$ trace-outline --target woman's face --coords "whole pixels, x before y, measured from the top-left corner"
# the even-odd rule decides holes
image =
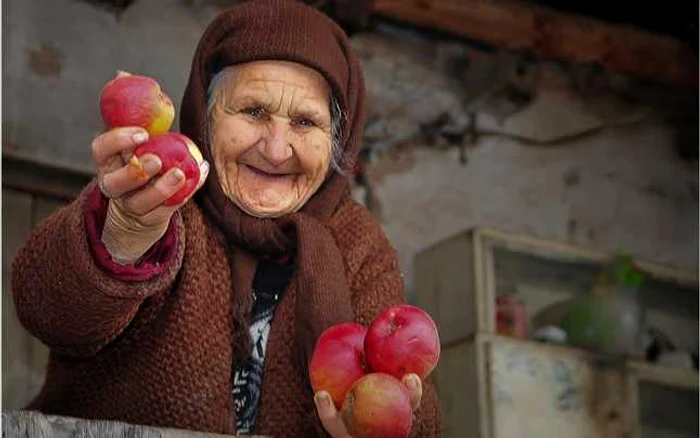
[[[331,120],[329,106],[330,89],[322,76],[313,69],[296,63],[277,61],[257,61],[239,65],[224,78],[217,92],[211,118],[211,144],[214,163],[223,192],[245,212],[255,217],[277,217],[299,210],[321,185],[328,171],[331,157]]]

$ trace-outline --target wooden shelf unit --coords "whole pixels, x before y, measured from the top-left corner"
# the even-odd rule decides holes
[[[588,292],[602,266],[611,259],[612,254],[536,238],[516,235],[485,228],[476,228],[438,243],[418,254],[415,261],[415,303],[433,315],[440,330],[443,352],[434,376],[445,417],[447,438],[556,437],[601,437],[674,438],[697,436],[697,413],[698,371],[671,368],[632,359],[612,360],[596,353],[571,347],[545,344],[531,340],[510,338],[496,333],[495,298],[499,293],[516,292],[532,313],[549,305]],[[637,296],[647,311],[647,321],[663,331],[681,348],[696,349],[698,342],[698,273],[636,260],[645,273],[645,282]]]

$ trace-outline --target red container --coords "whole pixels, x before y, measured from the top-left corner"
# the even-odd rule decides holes
[[[524,304],[517,296],[510,294],[496,296],[496,319],[497,333],[522,339],[527,338],[527,312]]]

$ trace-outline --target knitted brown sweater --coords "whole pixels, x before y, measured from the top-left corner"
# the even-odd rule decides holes
[[[99,266],[86,236],[85,207],[95,185],[88,186],[77,200],[56,213],[35,229],[12,265],[12,285],[18,316],[27,329],[52,349],[44,389],[28,408],[54,414],[235,434],[235,416],[232,395],[232,311],[230,267],[219,236],[206,222],[196,203],[190,202],[172,219],[178,242],[171,261],[159,274],[145,281],[120,281]],[[297,284],[293,277],[276,310],[268,343],[256,433],[278,437],[303,437],[324,436],[314,408],[312,391],[294,357],[294,306]],[[404,301],[402,281],[395,253],[376,223],[363,208],[347,197],[327,224],[343,255],[356,320],[367,325],[381,309]],[[426,381],[421,407],[416,413],[412,437],[439,437],[440,415],[434,387]]]

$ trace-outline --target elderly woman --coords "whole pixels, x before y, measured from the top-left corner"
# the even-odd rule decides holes
[[[99,135],[92,145],[98,176],[74,201],[36,228],[14,262],[12,279],[17,310],[23,325],[52,349],[44,388],[29,407],[48,413],[226,433],[254,433],[278,437],[349,436],[327,393],[313,394],[306,367],[318,335],[333,324],[350,321],[368,324],[383,308],[404,302],[402,279],[394,250],[368,212],[350,198],[347,182],[359,150],[364,116],[364,90],[360,63],[341,29],[318,11],[296,2],[259,0],[241,4],[221,14],[205,32],[197,48],[181,110],[180,129],[200,146],[205,159],[199,189],[192,199],[173,207],[162,203],[182,186],[184,175],[177,169],[157,178],[161,163],[154,155],[142,157],[146,178],[124,163],[124,156],[148,138],[140,128],[118,128]],[[440,417],[434,388],[411,374],[404,379],[414,406],[413,436],[432,437],[440,434]]]

